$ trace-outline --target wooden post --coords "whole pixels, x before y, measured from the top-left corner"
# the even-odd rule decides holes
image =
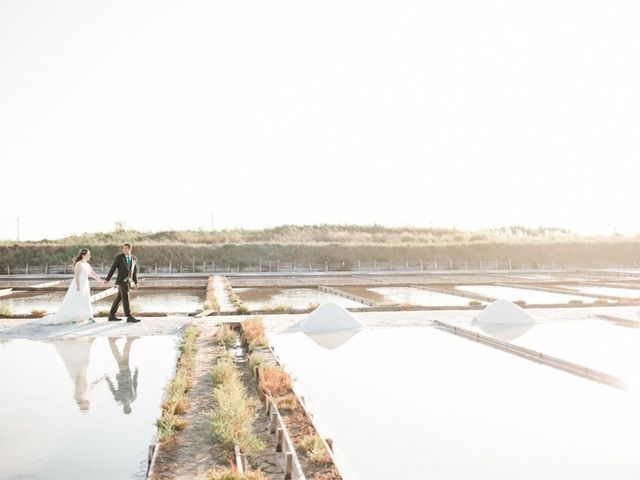
[[[286,453],[285,459],[284,480],[291,480],[292,476],[293,466],[293,457],[292,453]]]
[[[277,260],[276,271],[280,272],[279,271],[279,266],[280,262],[279,259]]]
[[[47,274],[48,274],[48,263],[45,263],[45,269],[44,273]]]
[[[65,261],[64,269],[64,273],[67,274],[67,265]]]
[[[192,259],[192,273],[195,273],[195,259]]]
[[[327,272],[329,271],[328,262],[325,262],[325,271]]]
[[[358,271],[362,270],[361,269],[361,263],[359,259],[358,264]]]
[[[272,412],[270,416],[270,433],[273,434],[276,432],[277,426],[277,414],[274,412]]]
[[[326,442],[329,447],[329,448],[333,453],[333,440],[330,438],[325,439]]]
[[[172,262],[170,259],[169,266],[169,273],[173,272],[172,271]]]
[[[424,269],[424,263],[422,260],[420,263],[420,270],[423,271]]]
[[[244,473],[243,462],[242,464],[241,454],[238,446],[236,445],[234,448],[235,460],[236,466],[238,470],[238,474],[239,473],[243,475]]]
[[[154,264],[154,268],[156,275],[158,271],[157,264]]]
[[[278,452],[282,452],[282,445],[284,437],[282,428],[278,427],[276,433],[276,451]]]
[[[28,261],[26,264],[25,271],[28,276],[29,273],[29,266]]]

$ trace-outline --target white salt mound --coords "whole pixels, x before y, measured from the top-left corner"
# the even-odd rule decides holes
[[[301,320],[290,329],[299,331],[314,332],[332,331],[341,330],[362,328],[363,324],[344,308],[332,302],[328,302],[322,304],[306,317]]]
[[[504,300],[498,300],[485,308],[479,315],[475,317],[474,321],[480,324],[507,325],[522,325],[535,323],[534,317],[517,305],[511,302]]]

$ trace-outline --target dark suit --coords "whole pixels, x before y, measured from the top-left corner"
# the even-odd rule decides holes
[[[114,262],[106,278],[108,283],[116,270],[117,270],[116,285],[118,288],[118,293],[113,301],[110,313],[110,317],[115,317],[119,306],[122,301],[123,304],[124,312],[127,317],[131,317],[131,314],[129,300],[129,284],[126,280],[130,275],[130,271],[128,263],[124,254],[121,254],[115,257]],[[136,284],[138,283],[137,276],[138,267],[137,266],[137,258],[131,254],[132,262],[132,268],[131,277]]]

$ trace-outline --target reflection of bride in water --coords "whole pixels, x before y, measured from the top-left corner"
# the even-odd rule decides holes
[[[137,366],[133,375],[132,375],[129,363],[130,352],[132,344],[138,337],[127,337],[125,345],[121,355],[115,342],[119,339],[115,337],[109,337],[109,344],[111,351],[118,365],[119,371],[116,375],[116,379],[117,387],[109,376],[104,376],[115,401],[123,405],[123,411],[126,415],[132,412],[131,405],[137,398],[138,371]]]
[[[89,410],[90,405],[89,394],[92,387],[97,381],[89,385],[87,379],[87,370],[89,363],[91,349],[94,338],[83,337],[69,339],[59,340],[51,342],[63,361],[71,378],[74,385],[74,397],[81,411],[85,412]]]

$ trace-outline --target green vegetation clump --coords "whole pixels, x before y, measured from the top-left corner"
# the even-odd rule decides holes
[[[248,364],[251,372],[255,379],[256,373],[256,368],[263,364],[265,360],[265,356],[262,354],[258,352],[253,352],[255,353],[250,354],[248,358]]]
[[[253,425],[258,416],[259,402],[249,396],[236,366],[233,362],[227,360],[218,363],[214,372],[214,379],[216,383],[213,394],[213,407],[210,419],[212,433],[219,446],[230,454],[237,445],[241,452],[250,455],[256,455],[265,448],[264,442],[258,438]]]
[[[182,354],[179,361],[175,376],[168,386],[162,406],[162,412],[161,416],[157,421],[160,442],[163,442],[174,437],[177,433],[185,429],[187,425],[187,420],[180,416],[185,413],[188,407],[188,393],[191,387],[193,379],[193,372],[195,365],[195,354],[197,350],[196,340],[200,334],[200,329],[192,324],[186,327],[184,331],[180,346]]]

